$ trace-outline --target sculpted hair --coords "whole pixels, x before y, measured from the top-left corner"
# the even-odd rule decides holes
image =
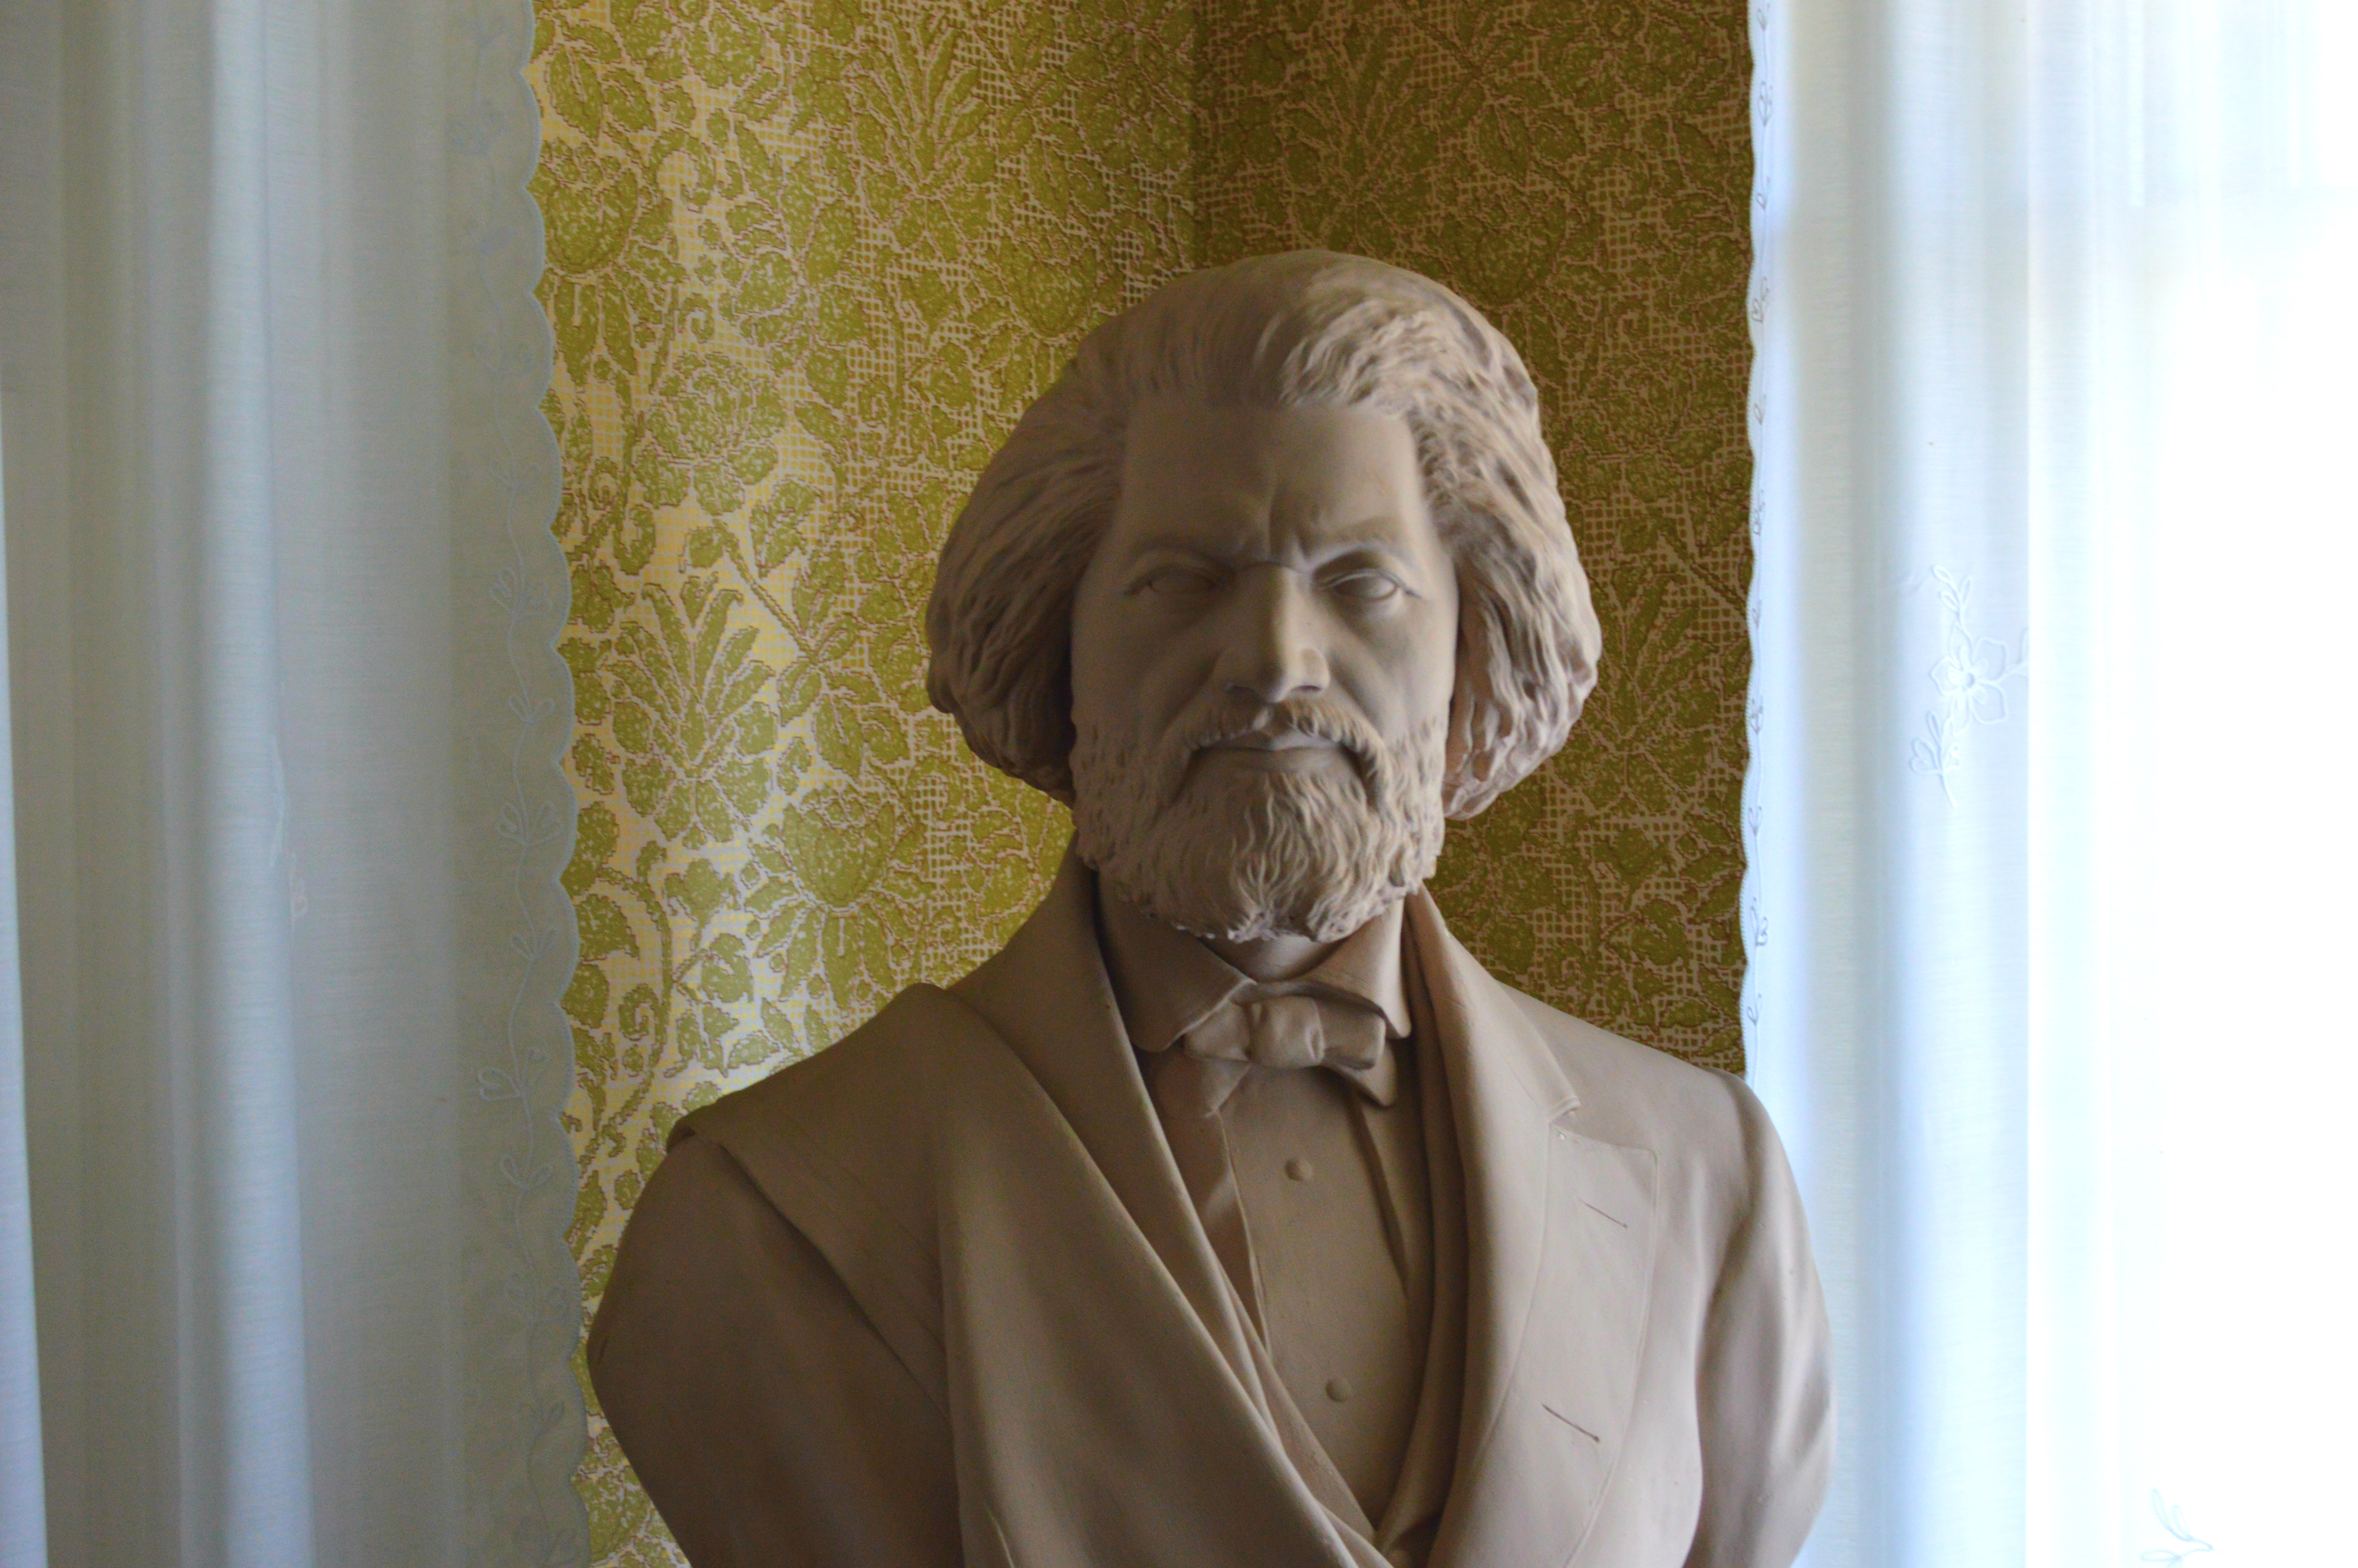
[[[946,541],[927,612],[929,695],[985,761],[1062,800],[1071,800],[1070,621],[1074,599],[1118,501],[1129,415],[1141,400],[1174,395],[1217,406],[1351,406],[1401,416],[1413,434],[1432,516],[1456,565],[1462,608],[1443,804],[1450,817],[1471,817],[1561,747],[1595,683],[1601,635],[1541,427],[1535,388],[1515,348],[1466,302],[1422,276],[1362,258],[1303,250],[1254,258],[1179,278],[1089,333],[1059,380],[1031,406],[983,472]]]

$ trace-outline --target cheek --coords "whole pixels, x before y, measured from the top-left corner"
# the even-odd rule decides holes
[[[1454,574],[1444,572],[1441,579],[1445,586],[1433,600],[1431,623],[1424,629],[1422,666],[1426,678],[1425,704],[1428,717],[1434,715],[1446,719],[1457,687],[1457,665],[1460,654],[1461,593]]]
[[[1385,637],[1363,638],[1336,669],[1336,695],[1352,704],[1389,741],[1404,741],[1428,724],[1446,719],[1454,693],[1454,663],[1446,648],[1436,651],[1428,637],[1400,627]]]
[[[1375,651],[1384,669],[1401,719],[1412,725],[1447,713],[1455,687],[1457,630],[1455,604],[1428,602],[1390,628]]]
[[[1074,720],[1113,730],[1130,730],[1150,717],[1157,688],[1168,684],[1164,668],[1174,657],[1172,641],[1142,622],[1134,604],[1117,596],[1093,592],[1086,580],[1075,602],[1071,648],[1071,681]]]
[[[1123,673],[1117,667],[1123,641],[1101,606],[1091,604],[1084,594],[1076,602],[1072,622],[1070,679],[1075,720],[1105,722],[1113,695],[1120,689]]]

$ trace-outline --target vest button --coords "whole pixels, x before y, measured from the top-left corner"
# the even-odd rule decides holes
[[[1285,1175],[1296,1182],[1309,1182],[1315,1171],[1311,1162],[1303,1157],[1297,1156],[1288,1160],[1283,1166]]]
[[[1325,1391],[1330,1400],[1338,1403],[1349,1401],[1356,1390],[1348,1378],[1339,1376],[1329,1379],[1325,1385]]]

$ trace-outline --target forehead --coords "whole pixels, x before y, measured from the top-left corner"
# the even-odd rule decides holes
[[[1208,549],[1224,544],[1341,542],[1364,536],[1371,542],[1422,543],[1431,530],[1413,434],[1400,416],[1361,406],[1298,405],[1282,407],[1213,406],[1186,398],[1148,399],[1134,408],[1125,440],[1122,488],[1113,532],[1134,544],[1174,534]]]

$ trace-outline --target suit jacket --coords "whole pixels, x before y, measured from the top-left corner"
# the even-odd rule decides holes
[[[651,1496],[697,1568],[753,1563],[993,1568],[1364,1568],[1373,1549],[1347,1541],[1285,1454],[1251,1389],[1239,1315],[1163,1138],[1096,945],[1091,875],[1069,859],[1048,899],[1001,952],[948,990],[914,987],[838,1045],[683,1119],[626,1231],[587,1351],[600,1401]],[[1745,1086],[1577,1022],[1495,980],[1455,941],[1420,892],[1408,922],[1429,994],[1465,1170],[1466,1346],[1455,1466],[1429,1568],[1784,1568],[1799,1551],[1823,1493],[1833,1434],[1826,1325],[1799,1201],[1773,1130]]]

